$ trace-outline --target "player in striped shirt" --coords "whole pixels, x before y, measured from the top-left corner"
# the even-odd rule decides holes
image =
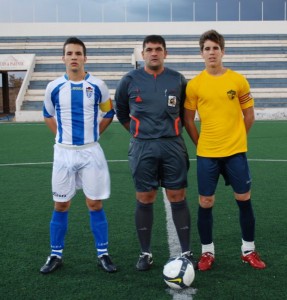
[[[102,133],[113,120],[114,112],[108,89],[104,82],[85,71],[85,64],[87,60],[85,44],[77,38],[71,37],[66,40],[63,47],[63,61],[66,67],[66,74],[49,83],[46,89],[43,111],[44,119],[47,125],[55,135],[54,156],[52,178],[52,189],[54,204],[54,209],[50,225],[50,231],[51,253],[46,262],[40,270],[41,274],[47,274],[59,268],[63,262],[62,258],[64,246],[64,241],[68,225],[68,213],[72,199],[78,189],[83,189],[86,199],[86,204],[90,213],[90,225],[94,236],[98,259],[98,265],[108,272],[116,272],[116,267],[112,262],[108,252],[108,225],[102,202],[110,196],[110,177],[107,163],[102,149],[98,141]]]
[[[213,218],[212,209],[215,199],[215,192],[220,174],[224,177],[226,185],[231,185],[239,210],[242,239],[242,261],[248,263],[253,267],[259,269],[265,268],[265,264],[261,259],[255,249],[254,237],[255,233],[255,220],[251,200],[251,179],[246,155],[247,149],[247,134],[254,122],[254,100],[250,92],[249,82],[240,74],[224,67],[222,61],[224,53],[224,37],[215,31],[211,30],[203,34],[200,39],[200,49],[206,68],[198,75],[188,82],[186,90],[185,113],[185,126],[187,131],[197,148],[197,168],[199,199],[198,220],[198,228],[202,246],[202,254],[197,268],[202,271],[211,269],[215,255],[212,233]],[[200,134],[198,131],[194,121],[197,110],[200,120]]]

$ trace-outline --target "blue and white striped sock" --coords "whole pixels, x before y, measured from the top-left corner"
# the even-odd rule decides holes
[[[52,256],[57,256],[58,258],[62,258],[63,253],[63,249],[59,250],[53,250],[52,248],[51,255]]]
[[[90,225],[94,236],[96,249],[97,249],[97,253],[98,257],[108,253],[108,225],[105,213],[103,209],[102,209],[98,211],[90,211]]]

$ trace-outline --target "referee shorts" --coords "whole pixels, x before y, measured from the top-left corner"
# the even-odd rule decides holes
[[[197,156],[197,167],[198,187],[198,191],[200,195],[205,196],[209,196],[214,195],[218,182],[220,174],[222,175],[225,181],[225,185],[231,185],[234,192],[239,194],[243,194],[247,192],[251,189],[251,177],[246,155],[246,153],[240,153],[227,157],[219,158],[215,158],[203,157]]]
[[[189,160],[187,150],[184,141],[181,136],[168,138],[149,139],[147,140],[135,138],[131,138],[128,153],[129,163],[135,187],[137,192],[147,192],[153,190],[157,190],[159,186],[169,189],[174,190],[182,189],[187,187],[187,174],[189,167]]]
[[[104,153],[99,143],[93,143],[95,144],[80,146],[68,146],[56,144],[54,146],[54,157],[52,177],[52,186],[53,200],[59,202],[66,202],[72,199],[78,189],[82,189],[86,197],[92,200],[101,200],[109,198],[110,194],[110,177],[108,167]]]

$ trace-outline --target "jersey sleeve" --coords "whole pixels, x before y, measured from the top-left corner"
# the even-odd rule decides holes
[[[55,106],[52,100],[52,90],[51,83],[49,83],[45,91],[45,95],[43,107],[43,116],[46,118],[52,118],[55,114]]]
[[[238,95],[239,101],[241,108],[242,109],[246,109],[250,107],[254,106],[254,99],[250,91],[250,86],[247,80],[244,76],[241,76],[241,80],[242,84],[241,83],[241,88]]]
[[[108,112],[113,109],[113,106],[109,91],[107,85],[102,81],[101,80],[99,86],[102,96],[101,102],[99,104],[100,110],[103,112]]]
[[[194,80],[190,80],[187,84],[186,89],[186,95],[184,104],[184,108],[191,110],[197,110],[197,97],[194,86]]]
[[[129,80],[129,76],[125,75],[120,81],[117,87],[115,95],[116,109],[116,114],[118,119],[121,124],[124,124],[130,122],[130,118],[129,97],[128,92]]]
[[[181,87],[180,104],[180,117],[182,125],[184,126],[184,103],[186,96],[186,91],[187,81],[185,77],[181,74],[180,73],[181,79]]]

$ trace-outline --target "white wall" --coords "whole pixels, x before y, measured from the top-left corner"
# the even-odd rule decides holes
[[[1,37],[14,36],[80,36],[95,35],[99,36],[104,35],[146,35],[150,34],[173,35],[198,35],[209,29],[214,29],[223,34],[287,34],[287,21],[247,21],[231,22],[227,21],[225,22],[148,22],[142,23],[138,22],[116,23],[0,23],[0,43],[1,41]]]

